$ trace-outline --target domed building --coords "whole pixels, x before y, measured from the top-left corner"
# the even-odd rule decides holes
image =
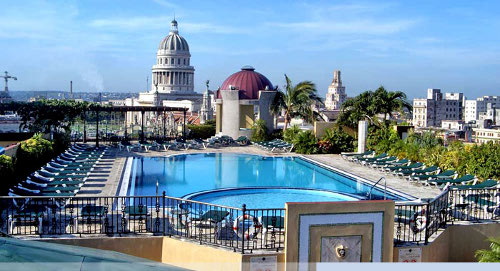
[[[271,104],[276,94],[276,90],[268,78],[257,72],[250,66],[244,66],[240,71],[233,74],[225,80],[216,95],[216,130],[218,134],[227,135],[236,138],[240,136],[245,136],[250,137],[252,132],[251,129],[257,118],[266,121],[268,131],[273,131],[275,127],[274,117],[270,111]]]
[[[145,92],[140,92],[138,99],[126,99],[126,105],[141,106],[163,106],[188,108],[188,112],[195,113],[200,111],[203,99],[203,95],[194,91],[194,72],[195,70],[190,61],[191,56],[188,43],[179,33],[178,24],[175,18],[171,23],[171,28],[168,35],[161,40],[156,55],[156,62],[152,67],[152,73],[151,88]],[[141,116],[137,116],[137,113],[130,112],[127,118],[137,123],[141,121]],[[146,122],[154,115],[152,113],[146,116]],[[211,115],[207,117],[211,120]]]

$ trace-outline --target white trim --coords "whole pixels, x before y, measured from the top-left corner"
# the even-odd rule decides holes
[[[371,186],[375,184],[375,182],[342,170],[326,164],[310,158],[301,155],[297,157],[299,157],[311,163],[320,165],[323,167],[327,168],[332,171],[341,173],[356,180],[364,183],[368,185],[369,186]],[[416,200],[417,198],[409,194],[404,193],[400,191],[387,187],[387,191],[405,198],[408,198],[408,201]],[[383,190],[384,188],[381,184],[377,184],[376,187]],[[404,201],[395,201],[398,202],[408,202],[403,200]]]
[[[363,223],[373,223],[372,262],[382,262],[383,230],[383,212],[378,212],[374,213],[359,213],[337,214],[324,214],[300,215],[299,233],[299,248],[298,263],[299,267],[298,270],[308,270],[310,243],[310,227],[320,225],[337,225]]]

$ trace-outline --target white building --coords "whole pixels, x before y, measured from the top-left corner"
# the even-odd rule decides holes
[[[443,120],[441,124],[441,128],[450,130],[459,131],[463,131],[465,127],[465,122],[462,120]]]
[[[473,100],[466,100],[465,102],[464,115],[464,120],[467,122],[473,121],[477,121],[481,118],[479,118],[481,112],[486,112],[487,110],[487,104],[490,103],[494,105],[492,106],[500,107],[500,96],[484,96]]]
[[[163,106],[187,108],[191,113],[200,112],[203,96],[204,95],[194,92],[194,67],[190,65],[190,58],[191,56],[188,43],[179,33],[177,21],[173,19],[169,33],[160,43],[156,55],[157,61],[152,67],[152,75],[151,90],[139,93],[139,97],[125,100],[127,106]],[[141,120],[140,112],[129,112],[127,119],[129,123],[136,123]],[[156,115],[153,111],[144,115],[147,122]]]
[[[460,105],[458,100],[450,100],[444,99],[440,89],[428,89],[427,98],[422,98],[414,99],[413,104],[413,125],[417,127],[441,127],[443,120],[460,120]]]
[[[485,143],[491,141],[496,142],[500,142],[500,129],[489,129],[473,128],[473,139],[475,143]]]
[[[328,86],[328,91],[326,95],[325,106],[326,110],[340,110],[341,106],[345,101],[347,97],[345,92],[345,88],[342,84],[341,78],[341,74],[340,70],[335,70],[333,80],[329,87]]]

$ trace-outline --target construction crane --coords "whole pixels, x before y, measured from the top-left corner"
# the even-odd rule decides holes
[[[16,77],[9,75],[7,71],[5,71],[5,76],[0,76],[0,78],[4,78],[5,82],[5,92],[8,92],[8,80],[10,79],[17,80],[17,77]]]

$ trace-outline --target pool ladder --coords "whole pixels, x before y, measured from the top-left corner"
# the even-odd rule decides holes
[[[381,177],[376,183],[372,185],[370,189],[368,194],[367,195],[368,199],[371,200],[371,197],[372,191],[375,187],[376,186],[378,185],[381,180],[384,180],[384,200],[386,200],[387,196],[386,198],[386,194],[387,188],[386,179],[385,177]]]

